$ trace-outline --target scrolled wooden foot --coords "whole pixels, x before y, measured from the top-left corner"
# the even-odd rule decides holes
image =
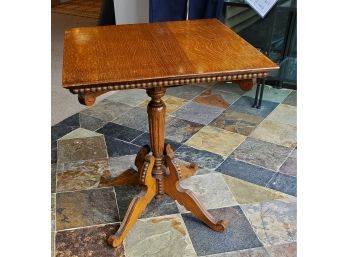
[[[121,245],[124,239],[127,235],[142,213],[143,211],[153,198],[156,194],[157,189],[156,186],[156,180],[152,176],[151,172],[153,168],[155,160],[153,156],[148,155],[145,159],[141,173],[141,181],[140,181],[142,188],[141,192],[134,198],[129,206],[124,219],[121,224],[120,228],[118,230],[115,235],[111,235],[107,240],[110,245],[114,247],[117,247]]]
[[[169,170],[169,175],[165,176],[164,183],[164,190],[167,195],[176,200],[188,210],[195,216],[215,231],[222,232],[228,227],[228,223],[223,220],[217,221],[212,217],[210,213],[206,211],[192,191],[182,188],[179,183],[180,179],[180,174],[176,166],[173,162],[173,160],[168,154],[165,157],[166,164]]]

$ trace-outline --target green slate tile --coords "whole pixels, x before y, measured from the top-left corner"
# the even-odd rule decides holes
[[[279,103],[283,102],[292,91],[293,90],[287,89],[280,89],[274,88],[271,86],[265,85],[263,95],[263,100],[275,102]],[[253,87],[253,89],[249,91],[244,94],[246,96],[253,97],[254,98],[256,90],[256,87]]]
[[[257,165],[273,170],[278,170],[290,153],[291,149],[290,148],[278,145],[249,137],[231,154],[231,157],[253,164]]]
[[[57,232],[56,237],[55,243],[56,247],[56,257],[125,257],[124,246],[122,245],[116,248],[110,247],[107,243],[107,239],[110,235],[114,234],[119,227],[119,224],[112,224],[110,225],[97,226],[91,227]]]
[[[116,103],[108,100],[104,100],[100,102],[87,109],[86,109],[79,113],[94,117],[107,122],[113,120],[119,116],[132,109],[132,107],[128,105],[121,103]]]
[[[264,246],[268,246],[280,244],[296,242],[297,228],[296,224],[297,218],[296,219],[297,213],[296,200],[275,200],[262,202],[254,204],[244,205],[241,206],[253,229]]]
[[[148,124],[148,117],[146,109],[138,107],[134,107],[133,109],[126,113],[125,113],[117,118],[118,119],[113,120],[113,124],[114,123],[128,127],[138,130],[147,132],[149,129],[148,130],[149,125]]]
[[[121,90],[117,91],[113,94],[107,98],[107,100],[118,103],[121,103],[132,106],[136,106],[147,99],[151,98],[146,94],[146,90],[140,89],[131,89],[129,90]]]
[[[291,125],[296,126],[297,124],[297,108],[293,106],[284,104],[281,104],[277,106],[277,107],[266,119],[274,122]]]
[[[57,193],[56,198],[56,227],[57,231],[67,229],[74,228],[118,222],[119,220],[116,204],[115,194],[113,188],[103,188],[99,189],[96,189],[72,192]]]
[[[283,124],[269,120],[265,120],[251,133],[250,137],[251,137],[268,142],[287,147],[291,148],[295,148],[297,144],[297,127],[292,125]]]
[[[265,247],[269,255],[269,257],[297,257],[297,243],[295,242],[293,243],[282,244]]]
[[[93,131],[95,131],[100,128],[104,126],[107,122],[105,121],[92,116],[86,115],[82,113],[80,113],[79,116],[79,120],[81,128],[84,128]]]
[[[293,106],[297,106],[297,91],[292,91],[282,103],[285,104],[291,105]]]
[[[225,181],[237,202],[240,204],[247,204],[260,202],[270,200],[289,198],[293,197],[283,193],[267,188],[239,179],[226,175],[224,176]]]
[[[163,257],[178,256],[192,257],[197,256],[194,250],[189,236],[183,220],[179,214],[175,215],[171,215],[154,218],[138,220],[137,222],[128,235],[125,240],[125,250],[128,256],[146,257],[151,256]]]
[[[190,189],[195,195],[206,209],[214,209],[224,207],[233,206],[238,204],[226,183],[225,182],[222,174],[216,173],[208,173],[210,174],[192,176],[181,181],[180,183],[182,187],[186,189]],[[185,211],[184,206],[179,205],[181,211]]]

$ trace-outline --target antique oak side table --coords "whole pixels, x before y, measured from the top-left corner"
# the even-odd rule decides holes
[[[219,81],[236,81],[243,90],[250,90],[258,78],[265,78],[270,70],[279,69],[276,65],[261,53],[216,19],[203,20],[183,21],[143,24],[77,28],[69,29],[65,33],[62,84],[67,89],[74,94],[78,94],[80,103],[90,106],[94,104],[96,97],[109,91],[132,89],[144,89],[151,98],[147,108],[151,146],[143,146],[137,155],[135,161],[136,170],[128,170],[116,178],[101,178],[100,185],[107,186],[124,184],[129,185],[139,184],[143,189],[132,201],[121,225],[116,234],[109,237],[108,242],[114,247],[119,246],[122,242],[143,211],[153,198],[166,194],[180,203],[195,216],[215,231],[223,232],[228,225],[222,220],[217,221],[205,210],[191,191],[181,188],[179,182],[184,177],[196,170],[198,165],[180,166],[175,163],[173,152],[170,146],[164,143],[165,133],[165,104],[161,99],[164,95],[167,87],[181,86]]]

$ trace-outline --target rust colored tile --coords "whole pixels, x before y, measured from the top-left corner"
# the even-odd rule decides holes
[[[232,93],[219,91],[217,90],[210,89],[205,91],[192,101],[196,102],[213,106],[224,109],[228,108],[232,103],[240,97],[239,95]]]
[[[61,231],[56,234],[56,243],[55,241],[56,249],[56,257],[121,257],[125,257],[124,249],[123,245],[117,248],[113,248],[107,244],[106,239],[111,235],[115,233],[119,226],[119,224],[108,225],[102,226],[85,228],[66,231]]]

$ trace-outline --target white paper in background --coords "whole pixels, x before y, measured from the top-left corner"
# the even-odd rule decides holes
[[[265,16],[271,9],[275,4],[278,1],[276,0],[245,0],[263,19]]]

